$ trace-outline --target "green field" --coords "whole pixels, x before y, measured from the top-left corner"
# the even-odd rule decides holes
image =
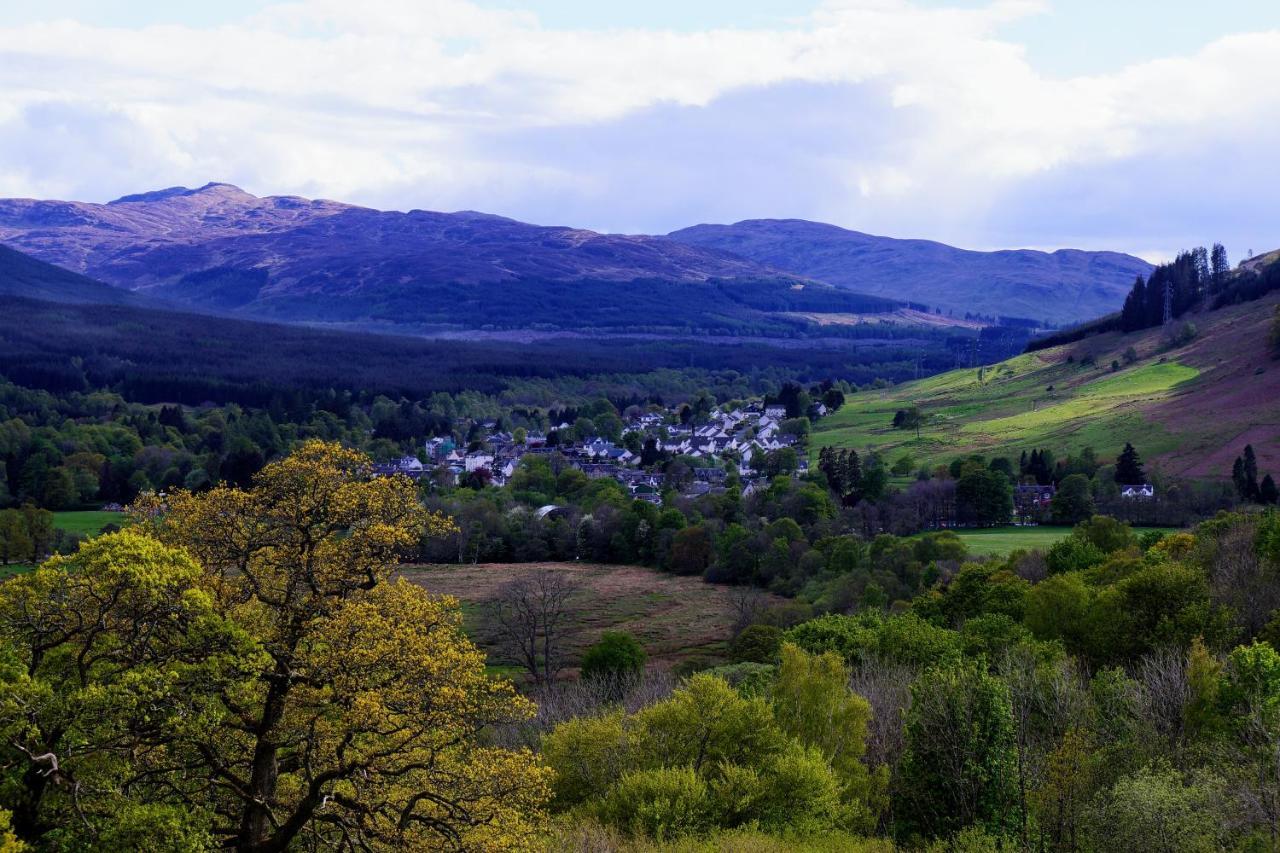
[[[974,530],[965,530],[955,531],[973,556],[1001,556],[1020,549],[1030,550],[1035,549],[1043,551],[1070,534],[1072,529],[1068,527],[1042,526],[1033,527],[1008,527]],[[1168,533],[1173,532],[1175,528],[1136,528],[1134,532],[1141,533],[1152,530]]]
[[[1149,357],[1112,371],[1109,352],[1087,363],[1060,349],[1019,356],[991,367],[957,370],[881,391],[864,391],[849,397],[843,408],[818,423],[811,441],[814,456],[824,445],[877,451],[889,462],[907,454],[918,465],[935,465],[969,453],[1014,455],[1025,448],[1047,447],[1061,453],[1091,446],[1103,457],[1112,456],[1129,440],[1140,445],[1145,456],[1154,456],[1177,449],[1179,438],[1148,417],[1149,410],[1192,386],[1202,371],[1171,356]],[[927,417],[921,431],[893,429],[892,422],[896,410],[917,406]]]
[[[54,513],[54,523],[57,528],[68,532],[88,536],[93,536],[99,533],[102,528],[109,524],[124,526],[127,522],[127,518],[123,513],[92,510],[87,511],[62,511]]]
[[[92,510],[87,511],[59,511],[54,513],[54,524],[57,529],[86,537],[96,536],[105,525],[112,524],[123,526],[129,522],[123,513]],[[0,567],[0,580],[32,570],[34,565],[24,563],[14,563]]]

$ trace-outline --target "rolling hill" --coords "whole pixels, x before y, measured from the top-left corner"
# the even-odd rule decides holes
[[[812,221],[761,219],[726,225],[699,225],[674,232],[667,236],[690,245],[730,252],[762,264],[861,293],[885,296],[938,307],[961,316],[966,313],[1027,318],[1059,324],[1083,321],[1118,309],[1137,275],[1148,275],[1153,267],[1139,258],[1119,253],[1064,250],[1051,253],[1027,250],[973,252],[926,240],[904,240],[870,235]]]
[[[1061,455],[1091,445],[1102,459],[1113,459],[1128,440],[1156,470],[1175,476],[1228,478],[1233,460],[1248,442],[1254,446],[1262,470],[1280,470],[1280,364],[1270,353],[1268,335],[1280,292],[1260,299],[1186,317],[1199,329],[1193,341],[1175,345],[1160,328],[1129,334],[1112,332],[1029,353],[987,367],[956,370],[880,391],[865,391],[851,397],[843,409],[820,422],[812,441],[814,452],[825,445],[877,450],[891,461],[904,454],[930,466],[970,452],[1011,455],[1040,446]],[[919,435],[891,427],[895,411],[915,405],[928,417]]]

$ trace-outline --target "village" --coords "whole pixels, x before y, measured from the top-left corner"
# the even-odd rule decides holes
[[[677,484],[682,497],[695,497],[724,491],[731,473],[738,477],[745,497],[768,483],[767,473],[806,473],[809,466],[803,447],[808,423],[828,415],[828,407],[819,402],[807,408],[807,417],[788,418],[787,406],[756,401],[715,409],[700,423],[682,423],[680,410],[654,407],[625,419],[620,441],[598,436],[575,438],[573,424],[561,423],[545,432],[520,430],[502,431],[497,421],[458,424],[474,438],[463,448],[451,437],[432,437],[424,442],[423,459],[413,455],[375,465],[376,476],[403,475],[416,480],[428,479],[443,485],[507,485],[525,455],[552,457],[593,479],[610,478],[619,482],[635,499],[661,505],[661,492],[673,483],[658,463],[680,457],[688,462],[688,470]]]

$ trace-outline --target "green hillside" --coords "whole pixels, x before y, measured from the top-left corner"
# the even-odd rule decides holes
[[[1273,297],[1187,317],[1197,330],[1191,341],[1178,341],[1159,328],[1131,334],[1111,333],[1016,357],[988,367],[957,370],[880,391],[865,391],[850,397],[843,409],[818,423],[812,443],[814,456],[824,445],[878,451],[890,461],[908,453],[919,464],[936,464],[970,452],[1011,454],[1038,446],[1068,453],[1091,445],[1103,459],[1112,458],[1128,440],[1165,473],[1195,476],[1228,476],[1232,460],[1246,443],[1252,443],[1264,469],[1280,468],[1280,363],[1271,358],[1266,337],[1278,298]],[[892,428],[895,411],[917,406],[926,417],[919,432]]]

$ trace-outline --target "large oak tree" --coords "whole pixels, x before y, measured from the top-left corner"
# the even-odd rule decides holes
[[[31,840],[74,839],[72,847],[190,849],[212,846],[259,853],[292,849],[505,849],[526,845],[548,793],[548,774],[531,753],[488,746],[483,732],[493,724],[525,718],[533,709],[509,685],[486,676],[483,656],[462,634],[458,604],[391,576],[400,556],[427,535],[444,535],[452,523],[419,507],[412,482],[399,478],[372,479],[368,459],[335,445],[313,442],[261,471],[248,489],[220,487],[203,494],[179,493],[138,505],[144,519],[137,529],[99,538],[71,558],[54,560],[32,575],[0,587],[0,628],[8,645],[0,708],[5,737],[6,801],[20,835]]]

